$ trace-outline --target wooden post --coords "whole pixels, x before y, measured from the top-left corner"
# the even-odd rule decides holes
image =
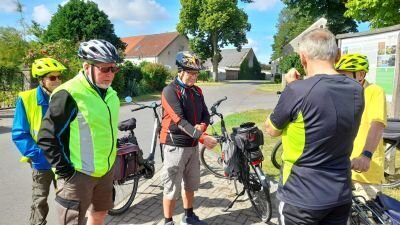
[[[31,69],[26,67],[22,69],[23,76],[24,78],[23,83],[23,90],[29,90],[37,86],[38,83],[37,80],[32,78],[31,73]]]
[[[393,90],[392,99],[392,108],[390,114],[390,116],[392,116],[395,118],[400,118],[400,33],[399,33],[397,41],[396,51],[395,68],[394,86]]]

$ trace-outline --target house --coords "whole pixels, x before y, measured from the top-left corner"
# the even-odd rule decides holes
[[[176,53],[180,51],[188,51],[189,47],[189,42],[187,37],[181,35],[177,32],[169,32],[165,33],[147,35],[133,36],[121,38],[121,40],[127,44],[125,51],[125,60],[128,60],[135,64],[139,64],[143,61],[158,63],[164,65],[170,69],[176,69],[175,60]]]
[[[239,74],[242,63],[247,62],[249,68],[253,68],[254,64],[254,60],[258,60],[257,59],[254,52],[252,48],[242,48],[240,52],[236,49],[221,49],[221,53],[222,59],[218,65],[218,80],[239,80]],[[202,65],[209,71],[213,72],[213,66],[210,58]]]

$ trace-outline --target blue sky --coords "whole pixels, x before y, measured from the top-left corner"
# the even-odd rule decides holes
[[[115,33],[120,37],[175,31],[179,16],[180,5],[179,0],[94,0],[103,11],[107,14],[114,25]],[[276,32],[276,25],[279,13],[283,6],[280,0],[255,0],[254,3],[248,4],[240,3],[239,7],[243,8],[248,15],[252,27],[250,32],[247,33],[248,43],[245,47],[252,47],[255,51],[256,55],[260,62],[264,63],[268,63],[272,50],[273,36]],[[68,0],[54,0],[50,1],[38,0],[19,0],[23,5],[23,15],[26,22],[34,20],[44,27],[48,25],[52,15],[57,11],[58,5],[64,5]],[[0,26],[8,26],[20,28],[19,22],[20,14],[15,12],[15,0],[0,0]]]

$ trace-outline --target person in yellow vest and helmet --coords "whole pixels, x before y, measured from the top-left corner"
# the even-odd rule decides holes
[[[355,189],[354,194],[361,195],[369,199],[374,199],[377,193],[381,188],[380,184],[384,183],[384,147],[382,137],[384,128],[387,124],[386,100],[384,90],[379,86],[368,82],[365,77],[369,70],[369,65],[367,57],[361,54],[344,54],[336,64],[337,71],[355,79],[363,86],[364,90],[365,107],[363,113],[359,129],[355,139],[351,159],[351,164],[353,171],[352,178]]]
[[[49,163],[44,156],[43,151],[37,144],[37,136],[41,123],[43,117],[48,109],[50,93],[61,84],[61,74],[66,68],[63,64],[56,60],[51,58],[42,58],[34,61],[32,65],[32,77],[39,79],[39,84],[37,88],[19,93],[16,106],[12,130],[12,139],[22,155],[21,162],[29,162],[33,170],[32,175],[32,200],[30,220],[30,225],[42,225],[46,224],[46,219],[49,209],[47,201],[51,184],[54,179],[54,174]]]
[[[117,63],[122,62],[117,50],[109,41],[95,39],[80,43],[78,56],[83,62],[81,71],[72,79],[64,83],[53,92],[48,111],[43,120],[38,136],[38,145],[44,150],[46,158],[56,170],[55,172],[58,176],[57,183],[56,204],[58,215],[59,225],[78,225],[85,224],[85,216],[88,210],[87,225],[102,225],[107,215],[107,211],[113,207],[113,169],[116,156],[117,129],[120,104],[116,91],[110,86],[119,69]]]

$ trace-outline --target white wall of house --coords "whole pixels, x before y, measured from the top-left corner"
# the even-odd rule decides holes
[[[153,57],[139,58],[131,58],[127,57],[124,59],[130,61],[134,64],[137,65],[144,61],[150,62],[152,63],[156,63],[158,61],[157,57]]]
[[[157,62],[164,65],[168,65],[172,70],[177,69],[176,65],[175,64],[175,60],[177,52],[182,51],[189,51],[189,43],[187,38],[183,36],[180,35],[168,46],[159,54]]]

